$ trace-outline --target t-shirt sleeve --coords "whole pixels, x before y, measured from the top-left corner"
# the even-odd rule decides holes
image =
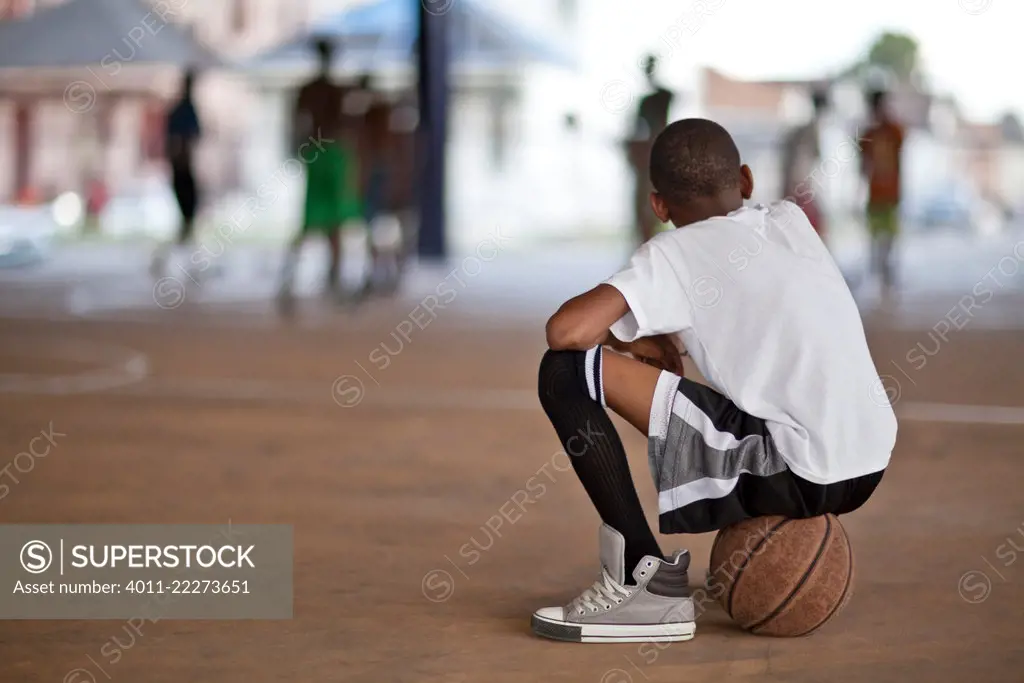
[[[630,310],[609,329],[618,340],[630,342],[642,337],[679,332],[692,327],[692,309],[684,285],[686,275],[682,264],[672,262],[662,248],[652,241],[640,247],[625,268],[604,282],[616,288],[626,300]]]

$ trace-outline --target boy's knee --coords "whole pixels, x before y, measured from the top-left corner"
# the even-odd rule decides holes
[[[568,399],[586,396],[585,389],[580,382],[578,369],[585,352],[564,350],[559,351],[547,350],[541,361],[539,371],[539,396],[541,404],[545,409],[557,402],[563,402]]]

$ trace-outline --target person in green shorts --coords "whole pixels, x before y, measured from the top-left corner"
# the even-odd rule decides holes
[[[289,245],[279,294],[282,304],[291,303],[294,275],[302,245],[310,234],[318,234],[327,237],[330,247],[330,263],[327,273],[326,289],[332,293],[340,293],[341,226],[348,221],[361,219],[362,213],[359,169],[355,143],[358,133],[358,120],[344,113],[343,103],[349,90],[330,81],[330,72],[334,51],[330,41],[316,40],[315,46],[319,59],[319,73],[299,90],[293,118],[293,145],[295,156],[304,164],[306,172],[306,190],[302,226]]]
[[[899,210],[901,183],[901,155],[904,138],[904,128],[892,118],[887,108],[886,93],[877,91],[869,94],[868,98],[873,120],[861,143],[862,172],[869,185],[867,213],[867,221],[871,244],[871,269],[873,274],[880,276],[884,293],[889,294],[894,286],[895,270],[892,260],[892,252],[899,233]]]
[[[331,236],[338,232],[337,228],[346,222],[361,217],[361,203],[359,195],[359,168],[357,155],[348,145],[338,141],[322,142],[320,148],[308,153],[309,160],[306,164],[307,179],[302,231],[306,233],[311,231],[324,233]]]

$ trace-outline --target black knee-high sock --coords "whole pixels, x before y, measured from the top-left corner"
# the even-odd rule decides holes
[[[547,351],[542,360],[539,373],[539,393],[541,403],[553,425],[576,473],[603,521],[623,535],[626,542],[625,570],[628,583],[633,583],[631,575],[633,569],[645,555],[664,557],[647,522],[633,482],[624,448],[612,422],[605,410],[601,365],[602,348],[589,351]]]

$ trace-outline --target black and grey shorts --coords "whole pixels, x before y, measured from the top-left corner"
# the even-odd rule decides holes
[[[829,513],[839,515],[851,512],[864,504],[880,482],[885,470],[848,480],[823,485],[807,481],[791,471],[779,453],[764,420],[744,412],[729,399],[713,389],[664,371],[659,379],[652,406],[648,445],[650,469],[659,495],[659,525],[662,533],[700,533],[712,531],[754,517],[780,515],[792,518],[807,518]]]

